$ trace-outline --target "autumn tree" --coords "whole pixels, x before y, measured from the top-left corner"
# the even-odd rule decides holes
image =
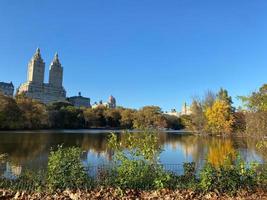
[[[110,127],[120,127],[120,124],[121,114],[119,109],[106,109],[104,113],[104,114],[106,121],[106,125]]]
[[[131,109],[122,109],[121,111],[121,115],[120,124],[122,128],[132,129],[133,128],[133,124],[134,118],[136,111]]]
[[[205,112],[205,116],[207,120],[206,129],[208,132],[216,134],[228,134],[232,133],[233,129],[234,119],[233,115],[231,111],[231,107],[225,101],[217,100],[216,100],[212,107],[208,108]]]

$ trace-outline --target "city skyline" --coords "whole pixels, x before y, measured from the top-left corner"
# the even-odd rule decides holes
[[[20,2],[0,1],[0,22],[2,29],[0,36],[0,81],[8,82],[12,81],[16,88],[26,80],[27,66],[28,61],[37,47],[41,48],[44,60],[51,61],[57,51],[64,68],[64,84],[68,96],[77,95],[80,91],[84,96],[92,98],[92,102],[105,98],[112,94],[118,99],[118,105],[134,108],[139,108],[146,105],[158,105],[165,111],[173,108],[180,109],[184,101],[189,102],[192,96],[201,95],[208,89],[218,91],[220,87],[226,88],[233,97],[235,105],[240,105],[235,97],[239,95],[245,95],[255,90],[266,81],[267,65],[266,14],[267,3],[263,1],[252,2],[248,1],[227,1],[223,3],[210,1],[197,2],[185,1],[163,3],[159,1],[131,2],[116,1],[112,3],[107,1],[99,2],[88,2],[80,1],[76,4],[60,1],[38,1]],[[45,82],[48,82],[48,69],[45,73]]]

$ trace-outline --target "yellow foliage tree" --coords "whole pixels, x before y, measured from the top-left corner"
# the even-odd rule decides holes
[[[226,102],[221,100],[216,100],[214,104],[205,111],[205,116],[207,121],[206,126],[206,130],[211,133],[216,134],[228,134],[232,133],[233,129],[234,122],[234,118],[233,114],[231,110],[231,106]]]

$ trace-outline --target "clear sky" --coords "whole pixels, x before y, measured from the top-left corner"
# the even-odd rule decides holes
[[[93,102],[101,99],[106,100],[110,94],[116,97],[118,104],[127,107],[139,108],[145,105],[158,105],[165,110],[173,108],[179,109],[184,101],[190,102],[192,96],[203,94],[206,90],[210,89],[215,91],[222,87],[226,88],[234,99],[238,95],[245,95],[256,89],[267,80],[267,0],[261,0],[165,0],[55,0],[0,0],[0,81],[13,81],[16,87],[27,79],[27,64],[37,47],[41,47],[41,53],[46,63],[46,82],[48,78],[48,69],[56,50],[64,67],[64,85],[68,96],[76,95],[80,90],[84,96],[89,96]]]

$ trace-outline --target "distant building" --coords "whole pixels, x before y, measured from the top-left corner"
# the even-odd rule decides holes
[[[103,103],[103,102],[101,99],[98,104],[96,101],[92,106],[92,108],[96,108],[100,106],[102,106],[113,109],[114,108],[116,108],[116,99],[111,95],[108,100],[108,102]]]
[[[171,111],[169,112],[164,113],[167,115],[179,117],[180,115],[180,113],[175,110],[177,109],[171,109]]]
[[[185,102],[182,107],[181,112],[177,112],[176,109],[171,109],[171,111],[169,112],[165,112],[166,115],[176,116],[179,117],[183,115],[190,115],[192,114],[191,107],[192,106],[188,106]]]
[[[108,108],[116,108],[116,100],[112,95],[109,97],[109,101],[107,102],[108,106]]]
[[[69,97],[68,100],[71,103],[76,107],[83,107],[90,108],[91,106],[90,102],[90,98],[85,97],[81,96],[81,92],[79,92],[78,96]]]
[[[2,93],[4,95],[12,97],[14,93],[14,86],[12,82],[8,83],[2,82],[0,82],[0,93]]]
[[[66,91],[62,85],[63,79],[63,68],[60,62],[57,53],[55,56],[50,66],[49,73],[49,83],[44,83],[45,63],[42,58],[40,53],[40,49],[38,47],[35,54],[30,61],[28,65],[28,77],[26,82],[21,85],[18,89],[18,94],[24,93],[28,97],[38,100],[46,104],[56,102],[62,101],[66,101]]]
[[[188,115],[192,114],[191,107],[186,104],[186,101],[182,107],[182,109],[180,115]]]

